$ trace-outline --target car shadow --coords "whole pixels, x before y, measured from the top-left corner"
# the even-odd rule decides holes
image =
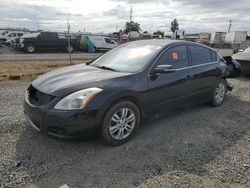
[[[55,139],[49,138],[34,131],[28,126],[22,134],[18,141],[16,149],[16,161],[20,163],[19,170],[27,176],[23,179],[28,182],[32,182],[36,185],[42,187],[59,187],[60,185],[67,184],[71,187],[132,187],[140,185],[149,178],[173,172],[180,171],[201,176],[208,174],[204,166],[228,148],[232,146],[243,137],[250,129],[248,122],[250,121],[249,114],[250,101],[244,101],[234,95],[229,95],[222,106],[213,108],[207,105],[197,105],[184,108],[160,118],[148,122],[142,125],[134,138],[126,144],[116,147],[109,147],[104,145],[100,139],[90,141],[72,142],[67,142]]]

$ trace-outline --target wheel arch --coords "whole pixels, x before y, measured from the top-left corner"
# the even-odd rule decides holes
[[[140,98],[138,94],[139,93],[130,92],[125,94],[119,95],[114,96],[116,97],[112,97],[112,99],[108,100],[107,104],[104,106],[106,106],[102,119],[102,121],[108,111],[114,104],[122,101],[126,101],[126,100],[131,102],[135,104],[138,107],[140,114],[142,120],[145,116],[145,113],[143,101],[143,98]]]

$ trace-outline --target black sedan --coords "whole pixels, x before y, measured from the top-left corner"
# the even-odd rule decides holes
[[[218,106],[222,104],[227,90],[233,88],[228,85],[226,79],[228,73],[226,64],[224,62],[214,50],[201,44],[189,42],[169,40],[141,40],[122,45],[110,51],[88,65],[82,64],[56,70],[48,73],[39,77],[31,84],[27,90],[24,105],[24,112],[28,122],[38,131],[59,138],[80,138],[100,132],[106,144],[113,145],[119,145],[124,143],[131,138],[139,127],[143,119],[150,119],[184,106],[184,105],[196,102],[209,102],[214,106]]]

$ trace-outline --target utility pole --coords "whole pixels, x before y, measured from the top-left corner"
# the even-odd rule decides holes
[[[37,23],[37,31],[39,31],[40,30],[39,23],[38,21]]]
[[[132,16],[133,12],[133,7],[131,5],[130,12],[130,23],[132,22],[133,14]]]
[[[72,49],[71,51],[70,38],[70,28],[69,17],[68,20],[68,47],[69,57],[70,65],[72,62],[71,53]]]
[[[228,34],[230,32],[232,24],[232,20],[229,21]]]

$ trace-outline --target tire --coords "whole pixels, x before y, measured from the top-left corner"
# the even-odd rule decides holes
[[[215,89],[213,90],[211,98],[211,105],[214,106],[220,106],[223,102],[224,101],[227,90],[227,85],[225,80],[221,80],[217,85]]]
[[[102,133],[102,136],[104,141],[107,145],[116,146],[123,144],[132,138],[138,128],[140,124],[140,112],[138,108],[134,103],[130,101],[125,100],[117,103],[112,106],[107,112],[103,120],[101,129]]]
[[[34,44],[29,43],[25,45],[25,52],[30,53],[34,53],[36,49],[35,48]]]

